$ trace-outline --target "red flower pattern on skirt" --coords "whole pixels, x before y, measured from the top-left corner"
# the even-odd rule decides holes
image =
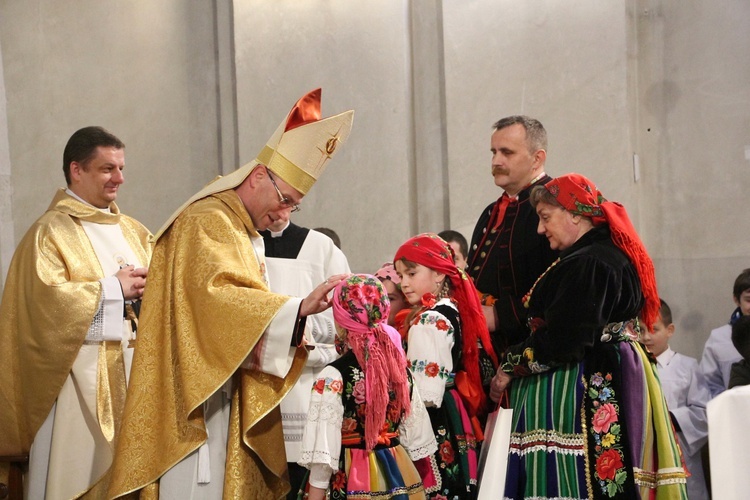
[[[608,449],[599,456],[596,461],[596,473],[599,479],[614,481],[617,470],[623,467],[623,464],[619,453],[613,449]]]
[[[445,441],[439,445],[439,450],[442,461],[447,465],[451,465],[454,461],[454,451],[450,442],[449,441]]]
[[[346,485],[346,474],[340,470],[336,472],[333,483],[333,490],[343,490]]]

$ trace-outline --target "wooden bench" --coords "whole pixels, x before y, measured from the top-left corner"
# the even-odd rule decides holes
[[[28,455],[24,456],[0,456],[0,500],[23,500],[23,475],[28,468]]]

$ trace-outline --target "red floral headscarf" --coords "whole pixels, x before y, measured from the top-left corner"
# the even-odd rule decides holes
[[[574,214],[589,217],[594,225],[609,224],[612,241],[626,254],[637,270],[645,300],[645,304],[641,312],[641,318],[648,329],[658,318],[660,306],[653,263],[630,220],[624,207],[620,203],[607,201],[593,183],[585,177],[579,174],[572,173],[554,179],[545,184],[545,188],[551,193],[564,208]]]
[[[347,330],[347,341],[365,375],[366,400],[365,433],[365,445],[368,450],[373,449],[377,443],[379,434],[385,422],[389,399],[389,387],[395,392],[399,412],[410,413],[409,389],[406,372],[407,362],[401,343],[401,337],[395,329],[386,323],[390,309],[390,302],[380,280],[371,275],[361,274],[349,276],[334,288],[332,297],[334,318],[337,324]]]
[[[453,292],[453,298],[457,304],[461,320],[463,341],[462,350],[464,367],[477,393],[481,395],[479,407],[483,407],[486,399],[482,387],[479,371],[479,363],[477,339],[481,340],[482,346],[497,367],[497,357],[492,346],[485,318],[477,291],[472,281],[463,270],[458,269],[454,262],[453,251],[447,242],[434,233],[423,233],[408,240],[399,248],[394,258],[394,262],[403,259],[419,264],[446,275],[452,285]]]

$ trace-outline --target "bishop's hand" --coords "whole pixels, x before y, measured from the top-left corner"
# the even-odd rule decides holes
[[[325,281],[319,285],[306,297],[302,301],[300,308],[300,316],[304,317],[322,312],[331,307],[331,300],[328,295],[341,281],[349,276],[348,274],[338,274],[330,277]]]

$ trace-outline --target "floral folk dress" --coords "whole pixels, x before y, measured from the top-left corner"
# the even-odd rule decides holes
[[[300,465],[311,468],[311,476],[315,475],[316,469],[330,475],[330,499],[415,499],[426,498],[420,475],[412,462],[432,455],[436,448],[425,406],[411,383],[411,412],[406,418],[389,408],[376,448],[368,452],[364,446],[366,405],[365,376],[354,354],[350,351],[323,369],[313,386],[311,403],[303,438]],[[395,398],[391,392],[391,402]]]
[[[505,498],[564,499],[641,499],[686,499],[684,470],[653,360],[638,341],[639,328],[635,318],[644,304],[637,271],[629,260],[611,241],[608,226],[601,226],[589,231],[572,246],[561,253],[560,258],[538,281],[531,293],[529,303],[531,335],[525,342],[509,347],[501,369],[516,376],[510,386],[510,406],[514,409],[509,461],[505,492]]]
[[[477,442],[464,401],[455,387],[454,374],[462,368],[461,354],[462,350],[461,330],[458,311],[454,303],[448,298],[443,298],[416,316],[412,321],[408,331],[407,354],[415,382],[426,405],[438,446],[437,452],[428,459],[420,461],[417,466],[423,479],[425,490],[430,498],[437,499],[472,498],[476,491],[477,479]]]

